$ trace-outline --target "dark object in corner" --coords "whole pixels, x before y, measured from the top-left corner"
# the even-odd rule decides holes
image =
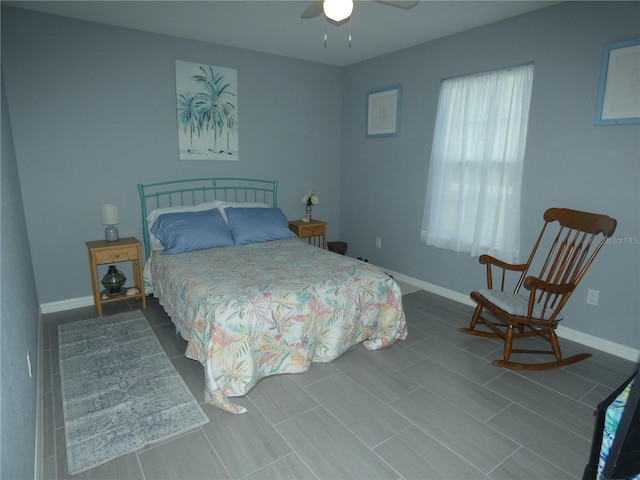
[[[589,462],[584,471],[583,480],[635,478],[640,474],[640,371],[637,371],[629,378],[608,397],[598,405],[596,413],[597,417]],[[634,382],[629,392],[615,433],[608,452],[603,452],[606,456],[601,472],[599,472],[599,463],[605,430],[605,418],[610,407],[632,380]]]
[[[327,245],[328,249],[333,252],[341,255],[345,255],[348,248],[348,244],[345,242],[338,241],[334,241],[332,242],[328,242]]]

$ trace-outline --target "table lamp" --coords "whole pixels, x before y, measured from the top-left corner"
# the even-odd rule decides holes
[[[105,229],[105,237],[106,241],[116,241],[119,239],[117,227],[113,226],[119,224],[119,216],[118,209],[117,205],[109,204],[105,204],[100,206],[101,218],[101,225],[108,225]]]

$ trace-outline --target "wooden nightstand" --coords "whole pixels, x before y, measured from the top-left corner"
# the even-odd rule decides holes
[[[94,302],[99,316],[102,316],[103,310],[102,306],[106,303],[127,299],[140,298],[142,303],[142,309],[146,308],[146,300],[144,288],[143,271],[141,256],[141,243],[134,237],[122,238],[116,241],[107,241],[103,240],[86,242],[89,256]],[[98,265],[116,263],[131,260],[134,278],[134,285],[125,285],[123,288],[125,292],[130,288],[137,288],[139,293],[132,295],[121,294],[109,296],[103,299],[103,292],[100,287],[100,282],[97,269]]]
[[[294,221],[289,221],[289,229],[297,235],[300,239],[307,238],[309,243],[325,249],[327,248],[326,239],[326,228],[327,222],[316,220],[311,220],[308,222],[304,222],[301,220],[296,220]]]

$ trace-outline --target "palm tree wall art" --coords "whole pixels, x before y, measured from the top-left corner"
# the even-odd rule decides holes
[[[178,125],[179,153],[181,160],[238,160],[238,109],[237,86],[237,70],[176,60],[177,115]]]

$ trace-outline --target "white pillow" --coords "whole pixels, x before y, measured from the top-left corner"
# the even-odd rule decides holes
[[[152,211],[147,216],[147,223],[149,239],[149,243],[152,250],[162,250],[163,247],[160,241],[151,233],[151,229],[160,215],[167,213],[190,212],[207,210],[220,207],[218,206],[223,202],[216,200],[195,205],[182,205],[169,207],[159,208]],[[223,212],[223,219],[227,220]]]

